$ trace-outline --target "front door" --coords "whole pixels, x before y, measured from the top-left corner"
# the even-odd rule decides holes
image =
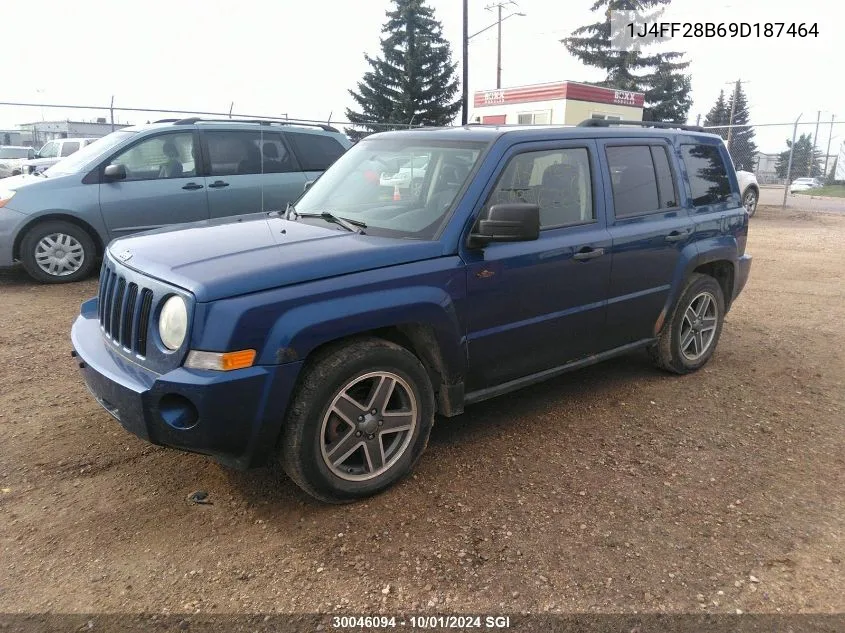
[[[512,202],[530,202],[540,205],[541,232],[538,241],[490,244],[483,249],[469,250],[462,255],[467,262],[468,366],[467,389],[471,391],[487,388],[562,365],[604,350],[603,338],[610,269],[610,239],[604,224],[603,201],[597,194],[595,143],[587,140],[580,142],[529,144],[515,150],[503,160],[505,165],[484,206]]]
[[[208,206],[204,178],[197,175],[197,149],[195,132],[188,131],[163,133],[143,139],[113,157],[107,164],[122,164],[127,172],[124,180],[104,181],[99,185],[100,205],[104,221],[112,239],[131,233],[152,229],[171,224],[204,220],[208,219]]]
[[[306,178],[278,131],[221,130],[201,132],[208,159],[208,169],[206,181],[211,219],[244,214],[284,210],[288,202],[292,202],[303,192]]]

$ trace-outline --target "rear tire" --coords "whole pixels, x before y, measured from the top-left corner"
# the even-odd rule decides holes
[[[55,284],[76,282],[86,278],[91,272],[96,262],[96,247],[93,239],[85,230],[67,221],[54,220],[39,223],[28,230],[21,243],[20,258],[26,271],[36,281]]]
[[[409,473],[418,462],[427,444],[434,417],[434,395],[428,375],[419,360],[405,348],[381,339],[363,338],[330,347],[305,367],[286,419],[280,455],[284,470],[297,485],[316,499],[330,503],[345,503],[376,494],[391,486]]]
[[[743,205],[747,210],[749,217],[753,217],[756,212],[757,206],[759,202],[759,194],[753,187],[749,187],[743,194]]]
[[[650,356],[658,367],[677,374],[685,374],[698,370],[708,362],[714,353],[721,333],[725,311],[725,301],[721,287],[715,279],[707,275],[694,273],[690,278],[670,317],[664,325],[657,343],[649,349]]]

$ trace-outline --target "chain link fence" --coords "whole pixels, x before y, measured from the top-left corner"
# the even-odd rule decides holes
[[[348,121],[333,119],[331,115],[324,119],[289,116],[285,114],[278,116],[235,112],[233,102],[228,111],[207,111],[160,108],[145,108],[118,106],[113,101],[107,105],[93,105],[16,102],[0,102],[0,122],[15,119],[15,124],[0,126],[0,145],[28,145],[36,148],[53,139],[75,137],[99,137],[125,126],[165,120],[176,120],[194,117],[239,120],[258,120],[289,124],[328,125],[346,134],[354,140],[375,132],[403,129],[419,126],[419,122],[370,123],[365,126]]]
[[[836,176],[836,167],[845,146],[845,121],[830,119],[826,121],[804,121],[738,126],[705,127],[706,131],[720,135],[724,140],[736,168],[754,173],[760,186],[783,186],[799,178],[815,178],[822,184],[832,185],[838,182]],[[843,165],[839,169],[841,177]]]

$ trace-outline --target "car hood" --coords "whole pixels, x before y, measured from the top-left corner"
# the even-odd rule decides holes
[[[112,258],[137,271],[189,290],[200,303],[310,281],[438,257],[441,253],[441,243],[368,236],[299,221],[289,221],[261,214],[178,225],[112,241],[108,249]]]
[[[59,158],[43,158],[39,159],[29,159],[25,160],[24,164],[28,166],[39,166],[50,165],[54,164],[58,162]]]
[[[44,189],[51,188],[60,188],[66,185],[68,180],[76,178],[77,182],[80,176],[73,174],[67,174],[59,176],[47,177],[27,174],[0,179],[0,188],[9,190],[20,191],[32,186],[38,186]]]

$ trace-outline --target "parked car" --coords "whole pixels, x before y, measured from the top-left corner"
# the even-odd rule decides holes
[[[46,142],[36,153],[31,159],[24,162],[22,173],[28,174],[40,172],[45,170],[58,162],[63,158],[71,155],[80,149],[95,142],[98,138],[67,138],[63,139],[56,139]]]
[[[422,183],[425,177],[425,171],[430,155],[424,154],[422,155],[413,157],[403,163],[397,171],[393,172],[386,171],[381,173],[380,180],[381,186],[403,189],[411,189],[413,194],[417,194]]]
[[[0,146],[0,179],[12,176],[22,174],[22,165],[30,158],[35,156],[34,148],[22,146]]]
[[[759,201],[760,193],[759,185],[754,173],[739,169],[736,172],[742,199],[743,205],[746,209],[750,217],[754,215]]]
[[[819,178],[803,177],[802,178],[798,178],[793,181],[790,186],[790,193],[809,190],[810,189],[819,188],[823,186],[823,184]]]
[[[316,178],[351,145],[345,136],[329,125],[275,124],[264,121],[214,121],[192,118],[120,129],[69,156],[41,174],[20,176],[0,182],[0,268],[20,262],[35,280],[52,283],[73,282],[88,276],[107,243],[115,238],[176,223],[220,218],[238,214],[283,209],[303,192],[306,183]]]
[[[108,248],[101,271],[99,296],[83,303],[71,333],[73,351],[90,392],[127,430],[153,443],[210,455],[229,467],[246,468],[278,457],[293,480],[315,498],[344,503],[382,491],[408,473],[422,456],[436,414],[455,417],[469,405],[626,352],[645,348],[660,368],[682,375],[702,368],[715,352],[726,314],[747,282],[752,259],[746,251],[748,221],[736,175],[721,138],[689,128],[618,128],[586,122],[581,127],[524,129],[479,126],[381,133],[362,139],[317,180],[289,212],[197,224],[115,240]],[[419,196],[393,201],[376,182],[365,188],[373,166],[424,153],[430,156]]]

